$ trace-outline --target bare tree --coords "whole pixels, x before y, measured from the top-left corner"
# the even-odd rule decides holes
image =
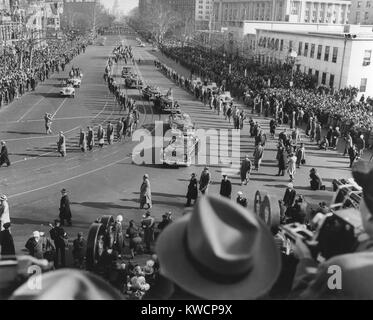
[[[164,40],[166,33],[174,29],[180,22],[180,18],[177,13],[167,6],[163,4],[159,4],[161,5],[154,6],[152,11],[151,9],[148,16],[146,17],[152,32],[157,41],[160,43]]]

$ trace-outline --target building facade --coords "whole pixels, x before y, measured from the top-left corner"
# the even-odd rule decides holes
[[[211,29],[211,22],[212,24],[211,18],[212,20],[213,6],[214,0],[196,0],[195,17],[196,25],[196,29],[199,30],[206,30]]]
[[[343,24],[349,23],[349,17],[351,1],[341,0],[269,0],[243,0],[239,1],[235,0],[215,0],[214,5],[214,16],[215,22],[218,28],[225,22],[234,21],[252,20],[263,21],[280,21],[304,23],[320,23]]]
[[[288,61],[291,52],[296,53],[294,68],[302,72],[314,75],[318,79],[318,84],[323,85],[337,89],[353,86],[359,88],[361,94],[368,96],[373,96],[373,66],[372,62],[373,42],[373,33],[363,33],[360,34],[348,33],[304,32],[300,31],[281,31],[257,29],[256,58],[261,64],[281,64]]]
[[[350,19],[351,23],[356,24],[365,24],[372,25],[373,23],[373,1],[371,0],[352,0],[351,6]]]

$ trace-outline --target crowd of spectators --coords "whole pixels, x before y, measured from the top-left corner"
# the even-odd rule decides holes
[[[250,106],[254,106],[254,99],[258,96],[258,101],[263,108],[267,102],[269,103],[268,109],[274,111],[276,103],[283,110],[289,120],[294,110],[297,114],[301,108],[306,123],[309,118],[316,117],[323,127],[340,127],[342,135],[350,132],[355,141],[361,134],[365,135],[365,140],[370,141],[373,133],[373,104],[371,98],[362,96],[357,100],[358,89],[352,87],[339,90],[335,90],[324,86],[317,86],[314,77],[295,71],[292,78],[291,66],[286,64],[266,66],[258,65],[252,61],[241,57],[232,57],[212,51],[207,51],[197,47],[183,47],[164,44],[160,48],[166,56],[173,59],[191,71],[191,77],[198,76],[209,81],[215,82],[236,97],[243,100]],[[293,85],[290,87],[291,80]]]
[[[20,97],[26,92],[35,90],[38,83],[46,80],[52,73],[56,72],[63,71],[66,65],[77,55],[84,51],[87,45],[87,41],[84,37],[80,37],[72,41],[48,40],[46,46],[41,46],[28,51],[21,47],[7,48],[0,57],[0,109],[3,105],[11,103],[15,99]]]

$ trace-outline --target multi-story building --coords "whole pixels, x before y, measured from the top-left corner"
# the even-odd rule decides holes
[[[189,21],[193,23],[195,22],[196,8],[196,2],[198,2],[198,0],[165,0],[161,2],[169,3],[168,4],[169,6],[179,14],[184,21]]]
[[[371,0],[352,0],[351,3],[350,22],[354,24],[366,24],[370,25],[373,24],[373,1]]]
[[[212,20],[213,6],[214,0],[196,0],[195,18],[196,24],[196,29],[199,30],[204,30],[211,29],[211,22],[212,24],[211,18]]]
[[[282,64],[290,59],[291,52],[294,65],[294,68],[302,72],[314,75],[317,79],[319,84],[324,85],[338,89],[350,86],[358,87],[362,95],[369,96],[373,96],[373,65],[372,61],[373,43],[373,34],[362,28],[360,34],[358,29],[346,26],[344,32],[320,32],[290,31],[284,31],[261,29],[256,29],[256,58],[263,64]],[[358,31],[356,34],[350,31]]]
[[[305,23],[321,23],[342,24],[349,23],[348,19],[351,3],[349,0],[238,0],[215,0],[214,5],[214,13],[215,23],[219,29],[224,22],[233,21],[253,20],[270,21],[281,21]]]

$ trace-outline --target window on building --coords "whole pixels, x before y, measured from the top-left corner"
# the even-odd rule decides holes
[[[322,45],[318,45],[317,54],[317,59],[320,60],[321,59],[322,49]]]
[[[366,91],[367,83],[367,78],[362,78],[360,84],[360,92],[364,92]]]
[[[330,46],[326,46],[325,49],[324,57],[324,61],[329,61],[329,56]]]
[[[312,70],[313,72],[312,68],[309,68],[308,70],[308,74],[311,75],[312,75]]]
[[[364,53],[363,66],[365,66],[370,65],[371,57],[372,50],[365,50]]]
[[[355,20],[357,20],[354,22],[359,23],[360,21],[360,12],[358,12],[360,11],[356,12],[356,16]]]
[[[290,40],[289,43],[289,52],[291,52],[293,48],[293,41]]]
[[[281,39],[280,44],[280,51],[283,51],[283,43],[284,43],[283,39]]]
[[[335,63],[337,62],[338,51],[338,47],[333,47],[332,62]]]
[[[364,20],[368,20],[369,16],[369,12],[365,12],[364,15]]]
[[[315,46],[315,44],[311,44],[310,54],[310,58],[314,58]]]
[[[319,70],[315,70],[315,76],[317,83],[319,79]]]
[[[334,87],[334,76],[335,78],[334,74],[330,74],[329,81],[329,87],[332,88]]]
[[[366,7],[369,8],[371,7],[371,1],[367,1],[366,3]]]
[[[301,42],[299,42],[298,51],[298,55],[299,57],[302,53],[302,49],[303,43]]]
[[[362,1],[358,1],[357,4],[357,8],[360,8],[362,4]]]
[[[323,72],[322,75],[321,83],[324,85],[326,84],[326,76],[327,76],[325,72]]]
[[[304,56],[307,57],[308,55],[308,53],[309,43],[305,43],[304,50]]]

